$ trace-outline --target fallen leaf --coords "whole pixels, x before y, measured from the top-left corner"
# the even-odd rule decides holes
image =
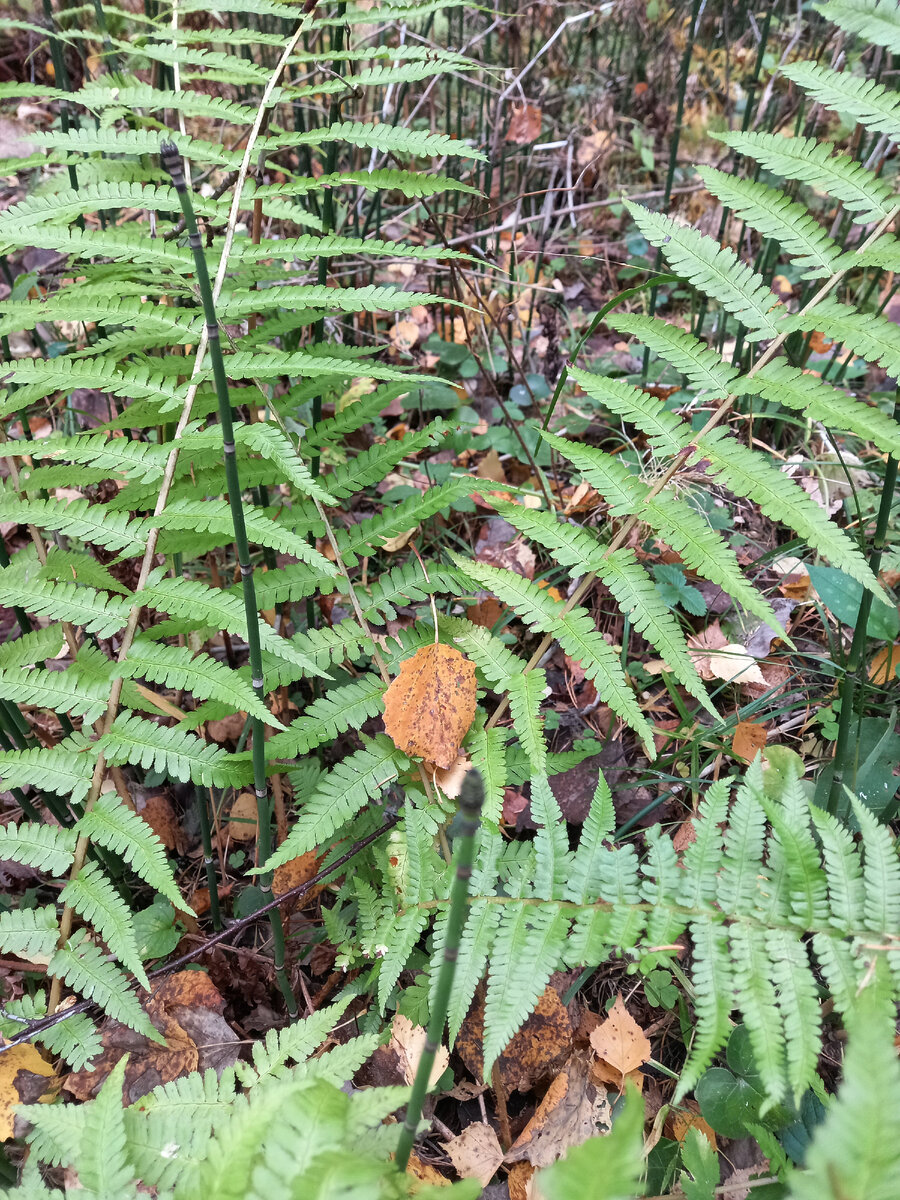
[[[428,772],[433,781],[439,788],[443,795],[450,799],[456,799],[460,794],[465,776],[472,770],[474,763],[467,757],[461,754],[449,768],[440,768],[432,767]]]
[[[499,483],[507,482],[503,466],[500,461],[499,455],[496,449],[491,449],[480,462],[476,471],[476,477]]]
[[[533,1187],[534,1167],[528,1162],[522,1161],[512,1164],[508,1173],[507,1182],[510,1200],[532,1200],[534,1194]]]
[[[611,1108],[605,1089],[600,1088],[590,1079],[590,1068],[587,1055],[578,1053],[572,1056],[566,1066],[554,1080],[534,1115],[506,1155],[505,1162],[527,1161],[536,1167],[548,1166],[563,1155],[567,1149],[580,1144],[599,1133],[608,1133],[611,1127]]]
[[[387,332],[394,350],[399,352],[408,353],[418,340],[420,331],[419,327],[415,321],[409,320],[400,320]]]
[[[393,1022],[389,1048],[397,1053],[400,1059],[406,1085],[412,1085],[424,1049],[427,1035],[423,1027],[415,1025],[404,1014],[397,1014]],[[433,1087],[447,1068],[449,1061],[449,1049],[439,1045],[429,1079],[429,1088]]]
[[[744,721],[737,724],[732,741],[732,749],[735,756],[750,762],[756,757],[757,753],[765,747],[767,740],[767,732],[764,726],[758,723],[750,721]]]
[[[14,1109],[16,1105],[37,1102],[49,1089],[48,1080],[54,1076],[53,1066],[45,1060],[35,1046],[28,1042],[4,1051],[0,1056],[0,1143],[13,1138],[15,1121]],[[5,1045],[5,1040],[0,1040],[0,1044]]]
[[[463,1130],[460,1134],[444,1144],[444,1149],[461,1179],[472,1178],[477,1179],[482,1187],[486,1187],[502,1163],[504,1155],[496,1133],[491,1126],[483,1123],[473,1123]]]
[[[460,746],[474,718],[476,703],[475,665],[455,648],[438,643],[421,648],[415,655],[401,664],[399,673],[384,694],[384,725],[387,733],[402,752],[423,758],[443,769],[449,769],[458,758]]]
[[[452,1187],[451,1181],[441,1174],[434,1166],[424,1163],[415,1152],[411,1150],[407,1164],[406,1173],[431,1186]]]
[[[677,1111],[672,1114],[670,1120],[666,1124],[667,1136],[671,1136],[673,1140],[683,1143],[688,1133],[692,1128],[696,1129],[706,1137],[713,1149],[717,1149],[716,1134],[700,1114],[699,1107],[695,1102],[689,1100],[684,1102],[684,1111]]]
[[[416,525],[395,536],[383,539],[382,544],[382,549],[389,553],[394,553],[406,546],[420,527]]]
[[[868,677],[875,685],[882,686],[893,681],[896,676],[897,669],[900,664],[900,643],[896,643],[891,647],[886,646],[879,650],[870,662],[868,669]]]
[[[507,1092],[528,1092],[540,1080],[554,1073],[566,1060],[571,1050],[573,1033],[569,1016],[555,988],[548,984],[531,1014],[506,1047],[497,1061],[497,1068],[502,1085]],[[467,1068],[477,1080],[483,1078],[483,1029],[484,1007],[483,995],[478,994],[462,1025],[455,1047]]]
[[[317,872],[320,860],[317,852],[313,850],[292,859],[276,868],[272,878],[272,896],[277,897],[294,888],[308,882]],[[312,888],[300,898],[285,902],[281,907],[282,913],[307,906],[319,895],[325,885],[321,884]]]
[[[748,654],[745,647],[736,643],[729,643],[722,651],[709,656],[708,669],[712,677],[728,682],[753,683],[765,684],[765,679],[756,660]]]
[[[236,797],[232,805],[226,830],[231,840],[238,842],[245,842],[254,840],[257,835],[257,822],[258,818],[256,796],[251,792],[243,792]]]
[[[540,134],[542,123],[542,111],[540,107],[527,103],[513,107],[506,135],[506,142],[519,145],[526,145],[535,141]]]
[[[651,1057],[651,1044],[640,1027],[627,1011],[620,994],[616,999],[608,1014],[607,1019],[590,1035],[590,1042],[599,1060],[608,1065],[616,1075],[615,1081],[620,1088],[624,1087],[625,1077],[646,1062]]]
[[[599,130],[581,139],[576,154],[576,160],[579,167],[584,168],[593,163],[593,161],[607,153],[613,148],[615,141],[615,136],[612,132],[605,130]]]
[[[205,727],[208,737],[220,744],[230,741],[237,741],[242,733],[246,719],[245,714],[235,713],[218,720],[207,722]]]
[[[136,806],[138,813],[159,838],[167,849],[175,849],[183,844],[183,835],[173,806],[168,797],[162,794],[147,797],[144,801],[137,800]]]

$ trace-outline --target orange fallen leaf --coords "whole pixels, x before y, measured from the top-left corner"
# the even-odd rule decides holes
[[[444,769],[450,768],[458,757],[460,746],[474,718],[476,703],[475,664],[454,648],[439,643],[421,648],[415,655],[401,664],[400,671],[384,694],[385,709],[384,720],[385,730],[402,752],[423,758]]]
[[[618,1086],[624,1087],[625,1077],[647,1061],[651,1054],[651,1044],[640,1027],[627,1011],[620,995],[617,995],[615,1002],[609,1011],[607,1018],[590,1036],[590,1042],[599,1060],[608,1065],[616,1073]]]
[[[868,676],[873,683],[879,686],[883,686],[892,681],[895,677],[897,669],[900,664],[900,642],[892,646],[883,648],[876,653],[868,667]]]
[[[667,1122],[667,1134],[680,1143],[683,1143],[690,1129],[695,1128],[706,1137],[713,1149],[717,1149],[716,1134],[699,1113],[699,1107],[689,1100],[685,1105],[685,1111],[675,1112],[671,1118],[671,1123]]]
[[[233,841],[242,842],[255,840],[257,832],[257,804],[255,795],[251,792],[244,792],[237,796],[232,805],[227,830],[228,835]]]
[[[732,742],[732,748],[734,755],[749,762],[755,758],[758,752],[765,747],[767,740],[767,731],[763,725],[750,721],[744,721],[737,724]]]
[[[521,145],[526,145],[535,141],[540,134],[542,123],[542,111],[540,107],[528,103],[513,107],[505,140],[509,143]]]

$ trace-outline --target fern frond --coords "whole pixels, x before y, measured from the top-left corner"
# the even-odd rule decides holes
[[[836,817],[812,806],[811,815],[822,849],[822,856],[828,890],[828,909],[835,927],[848,931],[852,929],[864,907],[863,869],[860,855],[851,835],[844,825]]]
[[[274,758],[286,759],[298,757],[326,741],[334,741],[340,734],[351,728],[360,729],[365,721],[382,711],[384,686],[381,678],[373,674],[364,674],[349,684],[331,690],[307,706],[303,714],[285,730],[267,741],[267,753]]]
[[[689,333],[661,318],[635,314],[609,315],[606,323],[619,332],[630,334],[681,373],[700,391],[708,392],[711,399],[725,398],[733,390],[732,383],[739,374],[738,369],[723,361],[717,353]]]
[[[302,145],[322,145],[335,141],[348,145],[399,155],[422,157],[462,157],[486,162],[486,154],[465,142],[449,136],[387,124],[374,125],[356,121],[345,121],[326,127],[311,129],[303,132],[277,135],[257,140],[258,151]]]
[[[10,860],[48,872],[51,876],[61,876],[72,863],[75,844],[74,834],[69,829],[31,822],[23,822],[18,825],[10,824],[0,827],[0,861]]]
[[[170,383],[165,375],[151,373],[146,367],[130,364],[125,372],[118,371],[116,364],[102,359],[73,359],[69,357],[59,357],[54,359],[36,359],[26,358],[0,363],[0,377],[11,375],[17,384],[17,402],[24,404],[40,399],[57,390],[71,391],[83,387],[95,388],[116,395],[124,395],[130,398],[144,397],[161,398],[173,408],[180,408],[183,401],[182,390],[178,385]]]
[[[439,418],[420,430],[406,434],[402,439],[391,440],[386,444],[376,444],[361,453],[348,463],[339,467],[324,477],[330,493],[339,500],[355,494],[364,488],[379,482],[405,458],[410,457],[430,445],[449,431],[448,425]]]
[[[900,928],[900,859],[897,854],[900,848],[890,829],[878,821],[869,809],[854,797],[852,802],[853,812],[862,834],[863,850],[863,883],[865,895],[864,911],[866,927],[872,932]]]
[[[342,558],[347,566],[355,566],[359,556],[368,557],[368,551],[383,549],[385,540],[403,533],[449,507],[463,497],[468,495],[475,485],[473,480],[466,476],[450,480],[444,484],[428,488],[425,492],[408,498],[395,506],[386,506],[383,512],[371,518],[366,518],[337,533],[336,538]]]
[[[88,862],[83,865],[74,880],[70,880],[60,895],[60,902],[72,908],[95,927],[111,952],[137,979],[148,991],[150,986],[139,953],[130,909],[114,886],[97,864]]]
[[[550,900],[560,894],[567,880],[572,856],[569,851],[567,828],[558,803],[546,776],[536,774],[532,780],[531,795],[531,806],[532,816],[539,828],[534,844],[535,858],[534,893],[539,899]]]
[[[101,793],[92,809],[81,817],[75,828],[77,833],[85,835],[93,842],[122,857],[144,881],[181,911],[187,910],[185,901],[181,895],[166,859],[163,844],[155,833],[140,816],[126,807],[115,792]]]
[[[142,442],[119,437],[109,439],[94,432],[67,437],[56,436],[36,441],[3,444],[0,448],[0,457],[26,454],[33,458],[56,458],[78,464],[84,464],[114,473],[126,473],[130,480],[152,481],[161,477],[165,468],[167,453],[166,447],[152,442]]]
[[[65,643],[62,631],[56,627],[52,625],[36,629],[15,639],[0,644],[0,670],[29,667],[59,654]]]
[[[783,1023],[779,1012],[768,947],[768,932],[736,924],[731,931],[731,944],[735,986],[738,1002],[749,1036],[754,1055],[754,1063],[767,1093],[769,1107],[783,1099],[783,1081],[785,1077],[785,1039]]]
[[[82,676],[75,665],[63,671],[57,671],[34,668],[26,672],[20,670],[10,671],[0,670],[0,697],[22,706],[45,708],[82,717],[90,723],[98,719],[105,710],[110,686],[99,679],[88,679]]]
[[[204,786],[226,786],[245,782],[248,776],[246,771],[232,760],[230,755],[220,747],[204,743],[200,738],[176,727],[166,727],[133,715],[125,715],[117,718],[112,727],[96,744],[111,765],[129,763],[162,773],[181,782],[193,781]]]
[[[618,657],[596,628],[590,615],[585,609],[575,609],[565,613],[563,605],[534,583],[510,571],[474,561],[460,560],[458,565],[511,608],[531,627],[545,633],[552,633],[567,654],[582,665],[588,678],[595,682],[604,701],[641,737],[651,756],[655,756],[652,734],[623,672]]]
[[[5,953],[12,954],[32,962],[47,963],[54,953],[59,936],[59,928],[55,907],[49,904],[41,908],[29,909],[14,909],[0,913],[0,947]]]
[[[881,364],[890,375],[900,375],[900,332],[894,324],[881,314],[863,312],[829,298],[812,310],[791,315],[782,319],[781,328],[786,331],[818,331],[828,340],[840,343],[868,361]]]
[[[47,1048],[54,1056],[64,1059],[74,1071],[80,1071],[103,1049],[99,1032],[94,1024],[85,1014],[77,1013],[35,1035],[35,1039]],[[46,996],[39,992],[33,995],[24,995],[17,1000],[5,1000],[4,1011],[11,1017],[18,1017],[20,1022],[0,1016],[0,1033],[9,1038],[22,1031],[21,1021],[36,1021],[47,1015]]]
[[[691,280],[694,287],[713,298],[754,332],[753,337],[772,337],[775,333],[775,312],[776,298],[762,277],[739,259],[732,249],[720,247],[714,239],[661,214],[654,213],[634,203],[625,201],[626,206],[641,231],[650,243],[660,249],[675,272]]]
[[[607,500],[613,516],[635,515],[645,522],[682,557],[688,566],[718,585],[739,603],[776,629],[778,623],[770,607],[745,579],[732,550],[710,527],[700,514],[668,490],[649,498],[649,489],[615,458],[600,451],[545,432],[542,436],[579,470],[583,475]]]
[[[785,1038],[786,1077],[795,1102],[799,1105],[800,1099],[815,1071],[821,1047],[822,1016],[816,981],[811,971],[807,951],[796,935],[786,930],[769,930],[766,939],[766,952],[771,964],[771,977],[775,987]]]
[[[93,1000],[112,1018],[157,1042],[163,1041],[130,988],[127,976],[105,957],[98,948],[83,937],[79,940],[71,940],[64,946],[57,949],[48,967],[48,973],[61,979],[72,989]]]
[[[778,189],[757,181],[742,178],[701,165],[698,172],[711,193],[719,198],[723,205],[765,237],[774,239],[784,252],[792,257],[792,266],[802,271],[801,279],[815,279],[832,274],[841,251],[836,242],[829,237],[803,204],[793,201]]]
[[[896,7],[890,0],[828,0],[828,3],[818,3],[813,6],[827,19],[846,31],[859,34],[868,42],[885,47],[895,53],[900,53],[900,29],[898,25]]]
[[[287,838],[262,868],[269,871],[326,841],[339,827],[351,819],[371,800],[378,796],[385,785],[398,777],[397,751],[390,740],[381,733],[362,749],[350,755],[321,778],[314,794],[304,801],[298,820],[290,830]]]
[[[886,599],[866,560],[854,542],[830,520],[824,510],[790,478],[770,464],[769,460],[748,449],[720,428],[702,437],[698,443],[698,454],[710,460],[712,470],[735,494],[752,498],[766,515],[777,521],[787,523],[818,552],[880,598]]]
[[[301,1063],[311,1056],[334,1028],[350,1003],[351,997],[347,996],[326,1007],[314,1012],[308,1017],[294,1022],[282,1030],[269,1030],[263,1041],[255,1041],[252,1047],[252,1064],[238,1064],[237,1071],[240,1082],[246,1087],[256,1086],[269,1077],[280,1078],[286,1074],[286,1064],[292,1060]]]
[[[511,675],[507,681],[510,709],[514,727],[520,743],[530,761],[533,773],[537,776],[545,776],[547,763],[547,750],[541,713],[541,704],[548,691],[545,671],[537,667],[528,673]]]
[[[765,811],[763,807],[762,774],[761,761],[757,759],[749,766],[730,811],[724,841],[724,852],[719,878],[718,900],[723,910],[737,914],[750,915],[756,910],[758,895],[758,877],[761,872],[765,835]]]
[[[821,422],[830,428],[846,431],[874,444],[886,453],[900,455],[900,427],[893,417],[810,374],[783,361],[775,361],[765,365],[752,376],[739,378],[734,385],[735,395],[760,395],[763,399],[803,412],[808,419]]]
[[[800,136],[794,137],[758,132],[711,133],[736,151],[754,159],[767,169],[784,178],[796,180],[826,193],[842,203],[855,222],[867,224],[883,220],[894,208],[894,197],[890,186],[872,172],[845,153],[832,153],[836,148],[831,144]]]
[[[57,583],[36,577],[29,580],[14,566],[0,571],[0,604],[12,608],[18,606],[29,612],[58,621],[67,621],[101,637],[110,637],[126,624],[130,610],[130,602],[114,597],[104,595],[92,588],[71,583]]]
[[[275,464],[284,476],[300,493],[318,499],[323,505],[333,505],[335,501],[330,492],[314,479],[287,436],[273,424],[264,422],[255,422],[249,425],[241,424],[235,426],[235,438],[236,442]]]
[[[0,776],[6,788],[36,786],[42,790],[68,797],[75,803],[82,799],[88,791],[94,763],[87,755],[77,753],[60,746],[55,746],[0,752]]]
[[[733,970],[726,930],[713,918],[700,918],[691,923],[690,930],[693,953],[693,963],[691,977],[694,989],[694,1007],[696,1022],[687,1061],[682,1069],[675,1095],[676,1103],[691,1091],[716,1054],[725,1043],[731,1028],[730,1014],[735,1005]]]
[[[239,712],[243,711],[278,729],[284,728],[256,696],[250,684],[225,664],[205,654],[193,655],[187,647],[161,645],[138,637],[129,649],[127,660],[113,666],[113,674],[132,679],[143,678],[174,690],[186,689],[199,699],[215,699]]]
[[[638,427],[647,437],[650,444],[658,454],[676,454],[692,441],[692,428],[673,413],[668,411],[657,397],[622,380],[601,376],[569,366],[569,374],[586,394],[612,412]]]
[[[553,904],[537,906],[514,902],[505,906],[494,942],[490,960],[485,1004],[483,1049],[484,1059],[483,1077],[488,1080],[495,1062],[535,1005],[560,959],[569,931],[569,915]]]
[[[402,605],[411,600],[425,600],[429,595],[443,593],[464,594],[468,587],[464,574],[451,567],[429,565],[427,580],[419,563],[415,561],[383,573],[372,586],[367,597],[363,596],[363,607],[365,619],[379,623],[396,617],[396,605]]]
[[[723,837],[720,826],[724,823],[728,809],[729,789],[727,780],[719,780],[710,787],[700,804],[694,825],[695,839],[684,851],[683,862],[685,867],[680,894],[681,903],[689,908],[703,907],[715,899],[717,892],[717,875],[721,861]]]
[[[782,73],[825,107],[853,117],[868,130],[886,134],[895,140],[900,139],[900,103],[893,92],[873,80],[860,78],[845,72],[838,72],[812,62],[795,62],[782,66]]]

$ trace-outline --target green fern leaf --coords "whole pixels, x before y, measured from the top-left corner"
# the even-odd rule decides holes
[[[0,827],[0,861],[12,861],[48,872],[52,876],[61,876],[72,863],[75,844],[74,834],[68,829],[31,822],[23,822],[18,825],[10,824]]]
[[[32,458],[61,458],[73,463],[84,464],[114,473],[127,473],[130,480],[153,481],[163,476],[167,454],[166,447],[154,443],[129,440],[120,437],[108,439],[102,434],[91,433],[67,437],[57,436],[26,443],[7,443],[0,447],[0,456],[5,457],[27,453]]]
[[[804,205],[791,200],[780,190],[762,183],[734,176],[709,167],[699,166],[698,172],[709,190],[740,218],[765,237],[774,239],[783,251],[791,257],[793,267],[802,272],[801,279],[815,279],[832,274],[841,250],[825,232]]]
[[[900,425],[889,415],[812,375],[780,360],[765,365],[751,377],[742,377],[733,386],[736,395],[757,395],[770,402],[801,411],[811,420],[820,421],[828,427],[851,432],[889,454],[900,455]]]
[[[96,744],[111,765],[129,763],[160,772],[183,782],[191,781],[206,786],[227,786],[246,782],[247,774],[242,764],[236,764],[228,753],[219,747],[207,744],[192,734],[175,727],[165,727],[133,715],[120,716]]]
[[[283,729],[282,724],[269,711],[265,704],[257,698],[251,686],[228,666],[205,654],[192,655],[186,647],[161,645],[138,637],[130,647],[126,661],[114,665],[113,673],[128,678],[143,678],[171,689],[186,689],[199,699],[215,699],[239,712],[243,711],[258,718],[277,729]]]
[[[379,965],[377,994],[379,1011],[383,1014],[400,974],[404,968],[429,919],[428,911],[411,908],[396,915],[389,924],[381,929],[384,942],[385,951]]]
[[[49,549],[46,563],[39,569],[38,578],[52,582],[74,582],[81,585],[86,585],[98,591],[111,591],[123,595],[130,596],[130,589],[117,579],[88,551],[60,550],[57,545]],[[66,469],[71,480],[71,467]],[[79,470],[79,480],[83,479],[83,473]]]
[[[568,846],[568,833],[559,805],[546,776],[536,774],[532,780],[531,795],[531,815],[539,827],[534,845],[535,857],[534,893],[539,899],[550,900],[560,895],[567,880],[571,857]]]
[[[77,833],[82,834],[124,859],[144,881],[181,911],[189,911],[175,881],[166,859],[164,848],[159,838],[137,814],[126,808],[116,792],[102,793],[93,808],[82,816],[75,827]]]
[[[883,591],[857,546],[828,517],[822,508],[790,478],[770,464],[769,460],[748,449],[720,428],[701,438],[698,443],[698,456],[710,459],[711,469],[735,494],[751,498],[757,502],[764,513],[776,521],[786,523],[799,534],[817,551],[880,598],[885,599]]]
[[[141,986],[149,990],[150,986],[139,954],[130,909],[100,868],[94,863],[86,863],[80,870],[76,878],[68,883],[60,895],[60,902],[69,906],[94,926],[107,945],[110,951],[137,979]]]
[[[677,552],[691,568],[718,585],[739,603],[776,629],[779,625],[770,607],[745,580],[733,552],[697,511],[668,491],[649,498],[649,489],[615,458],[600,451],[544,432],[543,438],[560,451],[607,500],[612,516],[637,515]]]
[[[726,930],[713,918],[700,918],[691,923],[690,930],[693,953],[692,983],[694,990],[695,1027],[687,1062],[681,1072],[675,1095],[676,1104],[691,1091],[716,1054],[726,1042],[731,1028],[730,1014],[735,1005],[733,970]]]
[[[568,374],[592,398],[609,410],[635,425],[646,434],[649,443],[658,454],[676,454],[692,441],[692,429],[673,413],[667,410],[655,396],[622,380],[604,377],[570,366]]]
[[[507,776],[504,731],[497,729],[488,730],[482,727],[469,735],[467,744],[474,764],[482,775],[485,796],[482,812],[482,820],[486,825],[498,826],[501,818],[504,790],[507,784]]]
[[[491,955],[485,1004],[483,1053],[484,1057],[483,1078],[490,1079],[493,1065],[535,1005],[559,963],[570,927],[569,915],[553,904],[536,906],[512,901],[505,906]]]
[[[636,731],[644,742],[651,756],[655,756],[652,734],[621,668],[618,657],[595,627],[592,617],[584,609],[576,609],[564,614],[564,605],[553,598],[535,584],[510,571],[473,561],[459,559],[458,565],[511,608],[534,629],[553,634],[567,654],[582,665],[588,678],[595,682],[604,701]]]
[[[324,742],[336,740],[339,734],[351,728],[360,729],[364,722],[383,710],[384,683],[375,674],[365,674],[347,685],[333,689],[307,706],[302,716],[298,718],[283,732],[270,739],[267,744],[267,754],[277,759],[291,759],[307,753]]]
[[[865,893],[864,915],[866,927],[873,932],[882,932],[900,927],[900,859],[898,855],[898,844],[890,829],[879,822],[865,805],[853,798],[852,802],[853,812],[862,834],[863,848],[863,882]]]
[[[564,891],[564,899],[584,905],[599,894],[600,860],[609,856],[609,850],[603,846],[604,840],[611,839],[616,823],[616,818],[610,789],[601,772],[582,830],[578,847],[573,856]]]
[[[127,623],[131,603],[118,598],[104,595],[91,588],[68,583],[56,583],[35,578],[27,580],[17,566],[0,570],[0,604],[10,608],[23,607],[26,611],[58,621],[67,621],[101,637],[108,637],[117,632]]]
[[[85,1014],[77,1013],[35,1035],[35,1040],[46,1046],[54,1056],[64,1059],[74,1071],[80,1071],[103,1049],[99,1032],[94,1024]],[[34,1022],[47,1015],[47,1007],[45,995],[39,992],[33,995],[25,995],[17,1000],[7,1000],[4,1004],[4,1011],[11,1020],[0,1016],[0,1035],[11,1037],[22,1031],[22,1022]]]
[[[269,871],[326,841],[341,826],[351,819],[371,800],[377,797],[384,785],[396,779],[398,774],[397,751],[386,735],[379,735],[361,750],[350,755],[322,777],[313,795],[305,800],[299,818],[280,847],[261,869]]]
[[[238,1078],[245,1087],[254,1086],[265,1081],[267,1077],[281,1078],[287,1073],[286,1064],[291,1061],[302,1063],[314,1053],[334,1028],[350,1003],[351,996],[344,996],[335,1003],[314,1012],[307,1018],[295,1021],[284,1029],[267,1031],[264,1041],[254,1041],[252,1048],[252,1068],[247,1064],[238,1063]]]
[[[774,307],[777,300],[763,278],[740,260],[730,247],[721,248],[714,239],[682,225],[673,219],[650,211],[626,200],[626,206],[641,231],[651,244],[661,249],[674,271],[691,280],[694,287],[712,297],[750,329],[755,337],[772,337],[776,333]]]
[[[359,454],[349,463],[336,469],[325,477],[330,493],[338,499],[344,499],[381,480],[394,469],[404,458],[415,455],[449,432],[449,427],[441,419],[437,419],[421,430],[406,434],[402,439],[393,439],[386,445],[377,444]]]
[[[486,155],[463,141],[444,135],[387,124],[373,125],[355,121],[346,121],[323,128],[316,128],[300,133],[286,134],[277,136],[277,144],[282,147],[302,145],[321,145],[336,141],[344,145],[351,145],[387,153],[431,157],[455,156],[468,158],[478,161],[486,161]],[[259,148],[265,148],[266,140],[260,139]]]
[[[817,330],[830,341],[841,343],[847,348],[871,362],[880,364],[891,374],[900,375],[900,330],[884,316],[874,313],[864,313],[850,306],[828,299],[808,312],[793,314],[782,319],[781,329],[788,332]]]
[[[0,947],[5,953],[15,955],[28,961],[46,963],[54,953],[59,937],[59,928],[55,907],[51,905],[35,909],[14,909],[0,913]]]
[[[720,826],[725,822],[728,807],[729,791],[727,780],[719,780],[709,788],[698,809],[698,819],[694,822],[695,839],[685,850],[683,857],[684,870],[680,898],[681,903],[688,908],[702,907],[715,900],[717,893],[717,874],[721,862],[723,837]]]
[[[730,811],[724,842],[724,852],[719,878],[718,900],[724,911],[740,915],[751,915],[756,911],[758,898],[758,880],[761,872],[765,838],[765,811],[763,807],[762,774],[761,760],[756,759],[749,767]]]
[[[46,627],[36,629],[15,639],[0,644],[0,670],[7,670],[30,667],[49,658],[53,658],[59,654],[65,643],[61,630],[51,625]]]
[[[782,177],[799,181],[826,193],[841,202],[857,223],[868,224],[883,220],[895,207],[892,189],[872,172],[843,152],[832,155],[835,148],[832,144],[805,137],[786,137],[782,135],[757,132],[711,133],[737,151],[754,159],[767,169]]]
[[[893,92],[871,79],[863,79],[844,72],[838,72],[812,62],[796,62],[782,66],[782,73],[814,99],[827,108],[853,117],[869,131],[884,133],[895,140],[900,139],[900,103]]]
[[[35,748],[0,753],[0,776],[6,788],[34,786],[40,789],[71,798],[75,804],[84,797],[89,789],[94,764],[87,755],[75,753],[60,746]]]
[[[451,1046],[456,1040],[463,1022],[470,1008],[477,986],[483,975],[503,914],[502,907],[482,899],[475,899],[470,906],[461,939],[448,1014],[449,1039]],[[443,943],[438,944],[436,939],[434,962],[440,963],[439,952],[442,959]],[[436,970],[431,977],[436,979]]]
[[[710,393],[709,399],[724,399],[731,393],[733,380],[739,375],[738,369],[724,362],[716,352],[687,332],[663,319],[636,314],[609,315],[606,322],[615,330],[635,337],[687,378],[699,390]]]
[[[107,1015],[161,1044],[164,1040],[154,1027],[130,988],[127,976],[105,957],[97,947],[83,939],[79,942],[70,941],[56,951],[48,967],[48,973],[61,979],[72,988],[98,1004]]]
[[[822,858],[828,886],[828,910],[833,924],[839,929],[850,932],[864,908],[863,870],[860,855],[851,835],[844,825],[835,817],[812,806],[811,815],[822,849]]]
[[[510,709],[514,727],[520,743],[528,756],[534,776],[545,776],[547,763],[547,750],[541,713],[541,704],[548,690],[545,670],[536,668],[530,672],[510,676],[507,681]]]
[[[0,671],[0,697],[20,705],[34,706],[68,713],[73,716],[80,716],[90,723],[98,719],[106,709],[110,687],[101,679],[87,679],[80,674],[77,665],[63,671],[57,671],[34,668],[28,671]]]
[[[793,934],[785,930],[771,930],[767,932],[766,951],[771,964],[771,977],[775,987],[785,1035],[785,1050],[787,1081],[797,1105],[815,1073],[821,1046],[822,1016],[816,981],[810,968],[807,952],[802,942]]]
[[[359,556],[368,557],[372,550],[382,549],[386,539],[396,536],[446,509],[471,492],[475,482],[467,477],[460,477],[438,486],[428,488],[425,492],[408,498],[395,506],[387,506],[383,512],[374,517],[360,520],[347,529],[338,531],[336,537],[341,556],[347,566],[355,566]]]
[[[779,1013],[767,941],[768,932],[736,924],[731,928],[731,946],[735,985],[738,1001],[750,1039],[755,1065],[767,1094],[766,1108],[783,1100],[783,1082],[785,1078],[785,1042],[783,1022]]]

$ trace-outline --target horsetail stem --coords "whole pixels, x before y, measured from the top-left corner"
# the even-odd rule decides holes
[[[196,274],[203,306],[223,440],[225,472],[245,609],[252,686],[258,698],[265,703],[264,675],[258,624],[259,617],[239,480],[230,397],[213,296],[190,192],[186,185],[181,156],[176,146],[171,142],[161,145],[160,163],[171,177],[179,198],[194,259]],[[260,861],[264,863],[271,855],[271,820],[266,771],[264,728],[262,719],[253,715],[251,719],[253,776],[259,826],[258,841]],[[290,1015],[296,1015],[297,1007],[285,968],[285,943],[280,911],[274,908],[270,914],[275,972]],[[262,892],[271,890],[271,873],[259,877]]]
[[[396,1165],[401,1172],[405,1171],[413,1144],[437,1049],[440,1044],[446,1022],[462,931],[467,913],[467,899],[475,852],[475,839],[479,826],[484,794],[482,777],[477,769],[472,769],[464,780],[459,801],[460,831],[456,839],[456,869],[452,885],[444,950],[428,1026],[425,1045],[415,1076],[396,1154]]]

